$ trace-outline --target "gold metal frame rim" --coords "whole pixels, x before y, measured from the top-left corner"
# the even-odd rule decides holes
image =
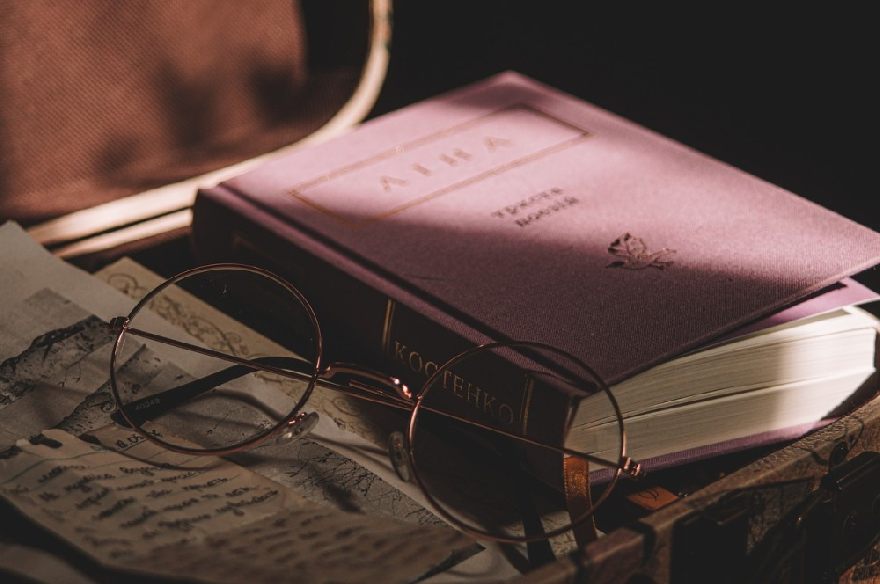
[[[623,417],[617,402],[607,385],[595,371],[576,357],[561,349],[545,343],[533,341],[512,341],[508,342],[492,342],[484,343],[466,350],[450,358],[427,379],[420,392],[412,409],[407,437],[407,446],[412,475],[426,499],[441,516],[465,533],[478,539],[487,539],[503,543],[528,543],[550,539],[559,535],[575,530],[593,517],[596,509],[609,497],[623,473],[626,460],[626,437],[623,425]],[[455,518],[452,514],[436,501],[424,483],[419,473],[413,445],[418,423],[418,413],[421,408],[424,397],[430,390],[431,386],[441,373],[461,361],[480,351],[502,348],[514,348],[529,347],[545,350],[562,357],[570,359],[596,381],[598,387],[610,401],[617,417],[620,445],[618,455],[618,462],[611,479],[589,512],[567,525],[540,535],[530,536],[502,536],[477,529]]]
[[[116,337],[110,359],[110,387],[117,409],[132,430],[147,440],[171,451],[184,454],[212,456],[222,456],[246,450],[258,445],[283,432],[301,411],[310,398],[318,379],[323,355],[323,337],[314,309],[302,293],[285,279],[267,270],[245,264],[227,262],[209,264],[184,271],[166,280],[146,294],[129,313],[124,325]],[[315,347],[316,357],[313,372],[303,395],[294,406],[291,412],[271,428],[260,434],[231,446],[218,448],[192,448],[173,444],[160,439],[150,433],[133,421],[126,411],[119,393],[116,378],[116,361],[125,334],[132,320],[151,300],[168,287],[184,279],[206,272],[223,270],[246,271],[260,275],[280,285],[294,296],[306,310],[315,333]]]

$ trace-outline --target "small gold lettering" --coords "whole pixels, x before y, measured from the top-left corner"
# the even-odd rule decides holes
[[[486,147],[487,151],[492,152],[496,151],[499,147],[504,146],[508,146],[512,145],[512,141],[508,139],[496,137],[488,136],[485,137],[483,142],[485,147]]]
[[[458,165],[460,161],[464,161],[468,160],[473,157],[468,153],[464,151],[459,148],[457,148],[452,151],[452,154],[448,154],[444,153],[439,158],[440,160],[450,166],[454,166]]]
[[[484,392],[483,397],[483,402],[482,406],[483,412],[491,415],[495,417],[495,406],[496,398],[489,394]]]
[[[391,191],[394,186],[398,186],[402,187],[407,185],[408,181],[396,177],[384,175],[379,179],[382,187],[385,192]]]
[[[469,403],[473,401],[473,406],[479,408],[479,404],[481,389],[472,383],[468,382],[467,395],[466,399]]]
[[[498,417],[505,423],[510,424],[514,422],[514,413],[511,407],[507,404],[502,403],[497,410]]]
[[[410,369],[414,372],[418,373],[422,371],[423,363],[422,357],[418,352],[412,351],[409,355],[408,362]]]
[[[432,173],[430,169],[419,163],[417,163],[412,165],[412,169],[421,174],[425,176],[431,176]]]
[[[406,350],[406,346],[402,344],[398,341],[395,341],[395,357],[402,362],[405,362],[406,360],[404,356],[404,351]]]
[[[441,378],[434,385],[442,385],[442,389],[463,400],[465,404],[480,414],[489,417],[505,425],[509,425],[515,422],[516,417],[511,406],[503,402],[482,387],[455,373],[450,369],[444,369]],[[427,379],[435,375],[440,370],[440,366],[437,362],[428,360],[420,354],[399,341],[394,340],[393,356],[395,360],[405,365],[412,371],[423,376]]]
[[[457,375],[453,375],[453,391],[457,397],[463,397],[464,379]]]

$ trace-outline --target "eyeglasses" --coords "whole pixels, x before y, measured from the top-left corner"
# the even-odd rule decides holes
[[[399,378],[353,364],[324,362],[321,327],[309,302],[293,285],[269,271],[241,264],[216,264],[185,271],[151,290],[128,315],[110,321],[117,334],[110,361],[111,387],[119,411],[113,418],[169,450],[191,454],[226,455],[247,449],[274,438],[295,438],[309,433],[319,421],[318,410],[343,426],[355,419],[367,422],[373,437],[386,435],[389,458],[398,475],[417,484],[437,513],[472,536],[506,542],[531,542],[562,534],[588,522],[622,476],[637,477],[641,467],[627,455],[622,413],[605,383],[582,361],[559,348],[536,342],[489,343],[462,352],[436,365],[432,361],[417,368],[426,376],[417,392]],[[574,460],[582,486],[588,478],[604,487],[572,507],[561,468]],[[216,325],[217,318],[260,334],[259,354],[242,353],[238,335]],[[198,304],[216,319],[181,319],[182,297]],[[167,318],[184,322],[183,328],[166,323]]]

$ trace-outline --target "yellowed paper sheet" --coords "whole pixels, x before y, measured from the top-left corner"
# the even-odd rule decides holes
[[[0,493],[18,510],[43,527],[54,532],[108,567],[216,582],[238,582],[245,576],[252,582],[274,582],[292,579],[314,582],[408,582],[473,544],[449,528],[410,525],[387,519],[342,512],[307,502],[285,487],[222,459],[173,454],[119,428],[109,427],[94,433],[100,442],[124,448],[119,452],[75,438],[61,430],[46,430],[40,443],[18,442],[18,452],[0,462]]]

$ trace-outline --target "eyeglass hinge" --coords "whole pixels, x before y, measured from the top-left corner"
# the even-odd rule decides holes
[[[623,473],[630,478],[641,478],[643,469],[641,463],[632,459],[633,458],[626,457],[622,462],[620,467]]]
[[[119,333],[126,329],[129,323],[128,317],[120,316],[112,318],[109,324],[112,331],[116,333]]]

